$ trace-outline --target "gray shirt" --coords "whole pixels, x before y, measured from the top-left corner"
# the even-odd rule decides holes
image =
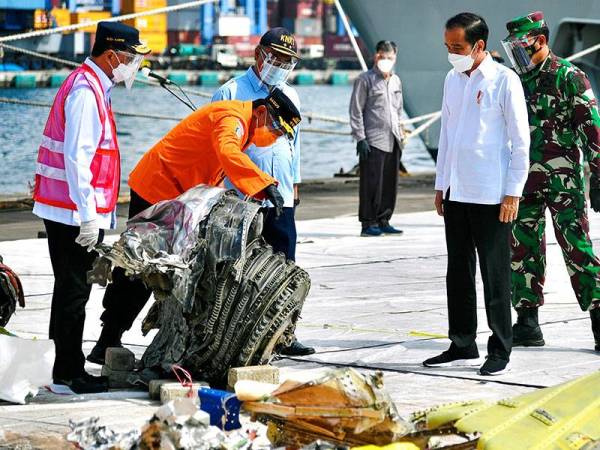
[[[400,78],[394,73],[386,80],[377,68],[373,68],[361,74],[355,81],[349,107],[350,123],[353,138],[359,141],[366,139],[369,145],[386,152],[393,151],[395,141],[401,147],[402,132],[400,126],[400,117],[403,106],[402,88]]]

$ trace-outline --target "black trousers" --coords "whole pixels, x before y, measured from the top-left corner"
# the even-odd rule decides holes
[[[85,359],[82,349],[82,340],[86,314],[85,308],[91,292],[91,285],[87,283],[87,273],[92,267],[93,262],[98,254],[94,251],[90,252],[75,242],[80,230],[78,226],[72,226],[48,220],[44,220],[48,241],[49,252],[54,275],[54,285],[52,299],[49,332],[50,339],[54,340],[56,352],[53,374],[53,379],[70,379],[83,375]],[[100,230],[99,241],[103,239],[104,231]]]
[[[124,331],[130,329],[134,321],[150,297],[152,292],[151,289],[147,288],[141,280],[137,279],[131,279],[125,275],[125,271],[121,268],[116,267],[112,273],[112,283],[108,285],[103,300],[103,306],[105,309],[101,316],[104,326],[118,328]],[[152,205],[132,190],[131,189],[128,217],[131,218]]]
[[[274,251],[284,253],[287,259],[295,262],[295,256],[297,236],[295,221],[295,208],[291,207],[284,207],[281,215],[278,218],[275,213],[275,208],[263,208],[264,219],[262,235],[267,243],[273,247]]]
[[[396,143],[392,152],[385,152],[374,147],[371,148],[368,158],[360,161],[359,208],[359,220],[364,228],[375,225],[388,225],[395,208],[397,192],[399,166],[401,151],[397,143]]]
[[[449,337],[455,347],[464,349],[475,346],[477,326],[477,309],[475,276],[476,272],[476,251],[479,258],[479,262],[484,289],[484,299],[488,325],[492,333],[488,341],[488,355],[508,360],[512,346],[511,307],[511,273],[510,242],[511,224],[499,222],[500,205],[485,205],[456,202],[445,199],[444,204],[444,217],[448,258],[447,276],[446,280],[447,288],[449,327]]]

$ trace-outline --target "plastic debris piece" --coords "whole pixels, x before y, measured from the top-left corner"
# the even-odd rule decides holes
[[[55,356],[55,348],[53,340],[27,339],[0,334],[0,399],[15,403],[25,404],[26,400],[30,397],[37,395],[39,388],[52,383],[52,372]]]

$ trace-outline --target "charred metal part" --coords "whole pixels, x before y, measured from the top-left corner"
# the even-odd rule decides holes
[[[113,246],[102,245],[97,249],[102,256],[88,277],[92,281],[102,283],[108,281],[111,265],[123,266],[128,274],[139,277],[153,290],[156,301],[143,322],[143,333],[157,327],[159,331],[142,357],[143,367],[169,371],[173,364],[182,365],[196,377],[213,382],[223,381],[230,367],[267,363],[278,346],[291,343],[294,326],[311,285],[308,274],[265,243],[261,236],[262,222],[258,204],[241,200],[233,193],[220,188],[197,186],[172,201],[161,202],[128,221],[128,228]]]
[[[367,445],[387,445],[396,441],[413,431],[412,425],[401,419],[391,399],[384,389],[380,373],[362,375],[353,369],[337,369],[309,382],[286,381],[263,402],[244,402],[244,408],[262,421],[268,423],[269,430],[268,436],[274,446],[302,447],[320,438],[334,443],[354,446]]]
[[[16,273],[3,263],[2,257],[0,255],[0,327],[4,327],[15,312],[17,303],[18,303],[20,307],[25,307],[25,300],[22,285],[20,280]]]

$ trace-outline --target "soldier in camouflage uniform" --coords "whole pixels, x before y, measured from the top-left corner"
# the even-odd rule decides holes
[[[543,304],[543,289],[545,278],[545,209],[550,210],[556,237],[561,248],[574,291],[581,309],[590,311],[596,351],[600,351],[600,261],[595,255],[589,235],[589,225],[586,210],[585,185],[582,152],[591,169],[590,196],[592,209],[600,213],[600,119],[591,86],[584,72],[569,62],[554,55],[548,47],[549,30],[540,11],[507,22],[509,35],[502,43],[523,84],[527,102],[531,135],[530,168],[517,219],[513,227],[512,260],[513,303],[518,315],[517,323],[513,326],[514,346],[543,346],[545,342],[538,321],[538,307]]]

